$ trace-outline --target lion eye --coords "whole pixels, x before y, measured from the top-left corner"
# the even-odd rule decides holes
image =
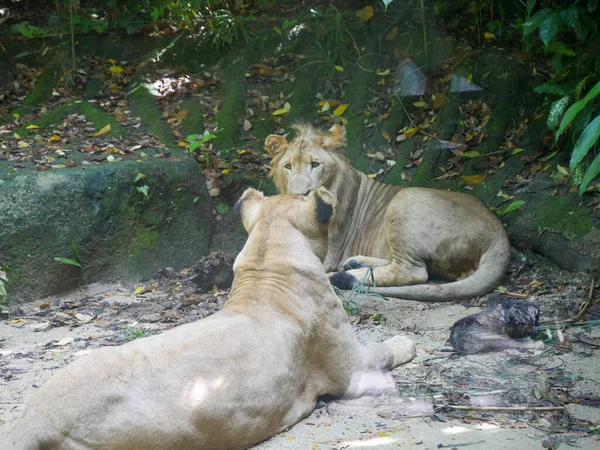
[[[319,165],[320,167],[320,163],[316,161],[312,161],[311,163],[311,167],[314,168],[318,167]]]
[[[286,164],[284,167],[286,168],[284,169],[291,170],[292,167],[291,164],[287,163],[289,164]]]

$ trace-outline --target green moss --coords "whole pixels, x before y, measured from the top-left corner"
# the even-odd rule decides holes
[[[179,149],[174,142],[174,136],[168,124],[163,119],[161,110],[159,109],[152,92],[152,87],[146,84],[142,84],[135,88],[128,94],[133,103],[134,114],[142,119],[142,125],[143,129],[157,136],[165,146],[180,153]]]
[[[159,233],[151,229],[145,228],[139,228],[136,230],[136,234],[130,250],[132,256],[136,262],[141,262],[145,257],[146,251],[151,250],[155,250],[157,246],[160,237]]]
[[[37,80],[35,89],[29,93],[23,102],[23,105],[29,107],[36,107],[51,96],[52,91],[56,84],[56,68],[51,66],[44,70]]]
[[[111,130],[102,136],[118,136],[124,134],[124,130],[113,116],[85,101],[74,101],[60,106],[56,108],[15,130],[19,134],[23,136],[29,134],[33,134],[37,133],[37,129],[29,130],[26,128],[31,125],[35,125],[41,128],[58,124],[66,117],[70,114],[82,114],[86,116],[90,122],[94,123],[95,127],[99,130],[108,124],[111,124]]]
[[[560,197],[553,197],[546,203],[540,207],[535,218],[535,226],[538,232],[548,230],[562,234],[566,237],[572,239],[579,239],[589,233],[593,228],[593,224],[585,209],[576,203],[577,198],[573,196],[562,196]]]
[[[284,123],[284,127],[288,127],[294,123],[300,121],[305,121],[314,116],[316,110],[315,107],[316,97],[319,87],[317,73],[314,66],[308,66],[299,71],[291,89],[294,93],[293,97],[289,100],[291,109]]]
[[[187,111],[187,114],[182,123],[181,132],[184,138],[192,134],[203,134],[205,127],[205,120],[202,116],[197,98],[192,97],[185,100],[181,103],[181,109]]]
[[[221,129],[214,142],[218,149],[228,152],[235,149],[240,128],[238,121],[244,116],[245,96],[246,90],[245,77],[247,62],[249,58],[245,53],[243,48],[234,51],[224,60],[224,69],[222,99],[222,107],[220,112],[215,116],[215,120],[218,124],[218,128]]]
[[[252,131],[252,134],[257,137],[258,141],[258,147],[261,148],[264,146],[264,141],[268,135],[274,133],[275,126],[273,122],[269,117],[264,116],[260,116],[254,120]]]
[[[101,89],[103,85],[103,79],[98,76],[92,76],[87,82],[84,93],[84,98],[90,98],[94,97],[98,94]]]

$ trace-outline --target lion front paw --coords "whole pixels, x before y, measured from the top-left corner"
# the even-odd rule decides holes
[[[365,263],[360,261],[356,258],[350,258],[344,262],[343,266],[343,270],[346,271],[355,269],[364,268],[368,267],[369,266]]]
[[[393,355],[393,363],[392,368],[409,362],[416,357],[416,348],[414,342],[409,338],[405,336],[401,336],[397,335],[390,339],[385,341],[386,345],[391,348]]]
[[[355,276],[347,272],[337,272],[329,278],[332,285],[342,290],[351,290],[358,282]]]

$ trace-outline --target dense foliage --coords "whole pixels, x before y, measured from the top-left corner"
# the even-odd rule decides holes
[[[567,174],[583,194],[588,185],[600,172],[600,155],[593,158],[592,153],[597,151],[600,128],[599,78],[600,68],[600,10],[597,0],[437,0],[433,1],[369,0],[350,2],[291,2],[271,0],[144,0],[135,2],[123,0],[32,0],[28,2],[9,0],[7,7],[12,17],[0,32],[12,31],[28,38],[66,34],[122,30],[128,33],[138,32],[159,33],[166,29],[196,31],[214,47],[221,48],[241,38],[251,42],[254,35],[252,25],[262,16],[283,17],[273,29],[281,35],[284,49],[289,50],[295,40],[282,38],[298,23],[294,17],[287,17],[286,10],[296,16],[300,10],[316,19],[315,32],[320,53],[318,57],[333,74],[338,66],[347,63],[348,50],[354,43],[347,25],[349,19],[339,11],[343,8],[357,9],[369,4],[380,10],[398,7],[392,14],[405,14],[404,7],[420,8],[425,26],[434,26],[432,21],[425,23],[431,12],[451,30],[473,29],[480,42],[485,33],[491,34],[497,41],[510,46],[519,46],[547,62],[542,74],[547,80],[535,89],[544,99],[548,114],[547,126],[555,135],[558,146],[572,154]]]

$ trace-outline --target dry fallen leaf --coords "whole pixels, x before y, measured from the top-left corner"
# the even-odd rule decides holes
[[[116,66],[109,67],[111,68],[109,69],[111,73],[116,74],[123,72],[125,70],[122,67],[118,66],[114,65]]]
[[[410,128],[403,132],[403,134],[407,137],[411,137],[413,136],[417,133],[418,129],[416,128]]]
[[[333,113],[335,116],[339,116],[343,115],[345,111],[346,111],[349,105],[350,104],[341,104],[335,109]]]
[[[436,95],[433,101],[433,110],[435,111],[441,108],[445,105],[446,99],[446,98],[443,94],[440,94]]]
[[[56,142],[61,140],[62,138],[59,136],[55,134],[56,135],[51,136],[48,140],[48,142]]]
[[[373,7],[369,5],[360,10],[356,12],[356,15],[359,19],[360,23],[365,23],[370,20],[373,16]]]
[[[102,135],[110,131],[111,130],[111,126],[112,125],[108,124],[107,125],[97,132],[89,136],[93,137],[97,137]]]
[[[145,291],[146,290],[145,286],[141,286],[137,288],[136,288],[134,292],[137,296],[138,295]]]
[[[487,175],[488,174],[484,174],[482,175],[478,175],[462,176],[461,179],[463,183],[469,186],[474,185],[480,184],[481,183],[486,179]]]
[[[288,114],[291,108],[291,105],[287,102],[286,102],[283,108],[277,110],[272,113],[272,115],[276,116],[279,115]]]
[[[188,113],[187,110],[180,110],[178,113],[173,116],[173,118],[182,120],[185,119]]]

